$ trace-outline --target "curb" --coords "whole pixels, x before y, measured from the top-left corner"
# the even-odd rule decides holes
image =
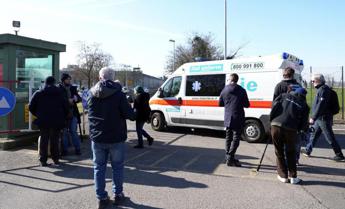
[[[35,132],[31,133],[26,133],[24,134],[22,133],[18,135],[9,135],[8,137],[4,138],[0,138],[0,150],[7,150],[16,148],[30,145],[37,141],[39,136],[39,132]]]

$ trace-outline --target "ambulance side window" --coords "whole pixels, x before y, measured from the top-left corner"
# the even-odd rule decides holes
[[[219,96],[225,85],[225,74],[217,74],[215,75],[203,75],[187,76],[186,96]]]
[[[171,79],[164,85],[163,90],[163,97],[169,97],[170,95],[170,91],[172,84],[173,79]]]
[[[175,77],[173,80],[173,82],[171,90],[171,96],[175,96],[179,93],[182,79],[182,77]]]
[[[163,90],[163,97],[173,97],[177,95],[179,93],[182,79],[182,77],[175,77],[171,79],[164,85]]]

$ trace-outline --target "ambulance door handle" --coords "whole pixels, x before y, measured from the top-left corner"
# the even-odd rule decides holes
[[[182,98],[180,97],[178,97],[178,104],[181,105],[182,105]]]

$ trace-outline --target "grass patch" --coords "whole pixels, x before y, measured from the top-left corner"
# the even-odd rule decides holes
[[[333,90],[337,92],[340,109],[340,112],[336,115],[334,116],[336,120],[337,119],[342,119],[342,99],[344,98],[342,94],[342,89],[340,88],[333,88]],[[307,96],[307,103],[310,108],[312,107],[312,102],[313,102],[316,95],[317,89],[313,88],[314,89],[307,88],[308,93]],[[344,91],[345,93],[345,88]]]

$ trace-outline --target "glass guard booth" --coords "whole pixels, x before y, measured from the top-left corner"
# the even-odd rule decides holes
[[[29,115],[28,111],[29,95],[30,88],[34,92],[40,88],[43,84],[44,79],[48,76],[54,76],[58,81],[59,75],[59,52],[66,52],[66,46],[62,44],[9,34],[0,34],[0,87],[9,89],[16,96],[16,104],[14,110],[6,116],[0,116],[0,135],[7,135],[29,127]]]

